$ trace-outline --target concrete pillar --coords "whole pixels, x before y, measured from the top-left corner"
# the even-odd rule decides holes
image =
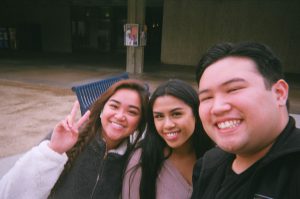
[[[144,61],[144,48],[143,46],[133,47],[129,46],[131,47],[127,47],[127,56],[126,71],[133,74],[139,74],[143,73]],[[135,24],[144,25],[145,21],[145,0],[128,0],[128,9],[127,16],[128,14],[127,23],[131,23]]]

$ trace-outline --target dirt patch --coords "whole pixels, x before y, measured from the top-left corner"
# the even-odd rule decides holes
[[[45,86],[33,85],[9,81],[4,81],[0,80],[0,110],[1,114],[0,121],[0,157],[8,156],[24,152],[28,150],[33,146],[39,143],[53,128],[56,123],[67,115],[71,109],[73,102],[77,99],[70,89],[53,88]]]

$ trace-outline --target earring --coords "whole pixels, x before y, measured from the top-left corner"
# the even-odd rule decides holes
[[[102,115],[102,112],[101,110],[99,118],[100,117],[101,119]]]

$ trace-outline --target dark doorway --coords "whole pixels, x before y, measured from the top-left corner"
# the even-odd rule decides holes
[[[144,50],[145,50],[145,63],[155,63],[160,62],[161,48],[162,28],[163,7],[146,7],[146,17],[145,19],[147,27],[147,44]]]
[[[126,53],[126,49],[123,43],[123,26],[126,21],[126,6],[99,6],[93,7],[77,6],[73,6],[71,10],[72,26],[72,37],[73,51],[94,51],[107,53],[120,52]]]
[[[28,24],[24,23],[26,24],[19,24],[17,28],[16,33],[17,43],[18,49],[22,50],[35,51],[41,51],[42,47],[41,27],[39,24]]]

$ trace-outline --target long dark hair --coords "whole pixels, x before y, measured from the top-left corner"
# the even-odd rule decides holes
[[[195,129],[191,138],[193,146],[197,158],[201,157],[204,153],[206,151],[212,147],[213,143],[204,131],[200,120],[198,112],[199,102],[197,92],[187,83],[177,79],[173,79],[175,80],[170,80],[160,85],[153,93],[149,102],[147,115],[148,123],[146,134],[141,146],[142,147],[141,160],[138,166],[142,167],[141,168],[140,197],[142,199],[152,199],[156,197],[156,180],[159,174],[164,161],[170,156],[172,152],[172,148],[169,148],[170,153],[166,156],[164,153],[164,149],[168,146],[166,142],[161,137],[158,133],[155,127],[154,119],[153,114],[153,106],[157,98],[163,96],[169,95],[181,100],[188,105],[192,109],[195,120]],[[131,174],[134,175],[134,172]]]
[[[68,160],[61,175],[56,184],[52,190],[52,192],[57,188],[61,178],[68,173],[75,161],[78,156],[92,139],[96,137],[96,135],[102,132],[102,127],[101,120],[99,119],[101,111],[106,103],[110,98],[113,95],[119,90],[124,88],[133,90],[137,92],[140,98],[141,102],[141,118],[138,126],[137,133],[133,142],[132,142],[128,136],[127,141],[128,145],[127,149],[126,154],[130,153],[135,146],[137,142],[141,137],[146,125],[146,117],[147,107],[149,99],[149,93],[146,86],[142,82],[137,80],[128,79],[126,80],[122,80],[114,84],[105,92],[97,99],[91,107],[91,113],[88,122],[79,134],[78,142],[67,152]]]

